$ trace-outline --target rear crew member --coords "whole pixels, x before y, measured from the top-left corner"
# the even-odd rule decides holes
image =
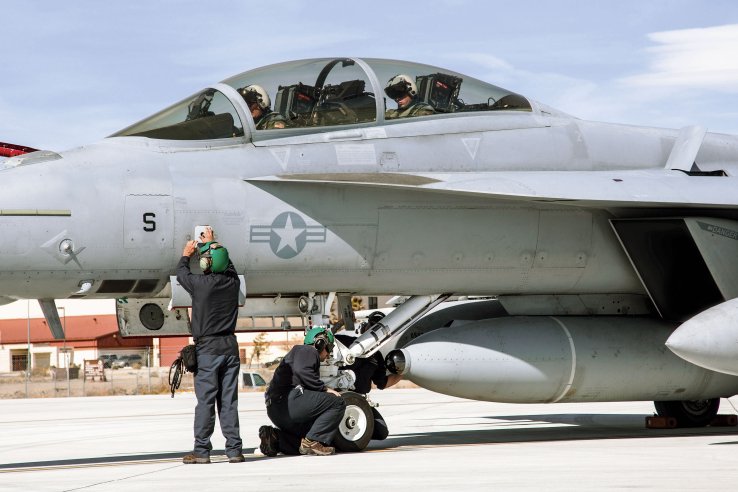
[[[385,93],[397,103],[397,109],[386,110],[385,119],[391,119],[422,116],[436,114],[433,107],[417,99],[417,89],[416,85],[408,75],[398,74],[390,79],[385,88]]]
[[[177,266],[177,280],[192,297],[192,334],[195,343],[198,367],[194,377],[195,392],[197,399],[194,422],[194,451],[183,458],[183,463],[190,464],[210,463],[211,439],[214,428],[216,407],[219,417],[221,430],[226,440],[226,454],[231,464],[245,461],[242,451],[242,441],[240,437],[238,410],[238,377],[240,370],[239,352],[235,331],[238,313],[238,304],[240,281],[226,249],[214,241],[213,228],[207,227],[200,239],[204,244],[199,249],[202,275],[191,274],[189,264],[190,258],[198,248],[197,241],[188,241]]]
[[[297,345],[289,351],[275,371],[265,395],[268,415],[270,419],[278,428],[263,426],[259,429],[260,449],[266,456],[275,456],[279,451],[285,454],[324,455],[334,454],[335,450],[331,445],[345,410],[345,404],[339,393],[332,389],[326,387],[319,377],[319,366],[333,350],[334,337],[330,330],[321,327],[308,330],[304,340],[304,345]]]

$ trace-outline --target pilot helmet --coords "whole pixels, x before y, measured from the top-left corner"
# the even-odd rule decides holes
[[[417,89],[416,85],[410,77],[410,76],[403,74],[398,74],[391,78],[384,89],[387,96],[393,99],[398,99],[408,94],[413,98],[417,93]]]
[[[329,354],[333,351],[335,340],[333,333],[328,329],[324,327],[315,327],[307,331],[304,338],[304,345],[313,345],[320,352],[324,347]]]
[[[200,267],[204,273],[222,273],[227,269],[229,262],[228,250],[215,241],[206,243],[201,247],[199,249],[200,260],[199,261]]]
[[[242,96],[249,106],[255,102],[261,110],[265,110],[270,107],[271,103],[268,93],[259,85],[253,84],[239,89],[238,91]]]

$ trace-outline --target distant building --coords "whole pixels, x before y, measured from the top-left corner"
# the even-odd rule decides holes
[[[45,369],[53,366],[61,368],[73,365],[82,365],[84,360],[96,359],[105,354],[140,354],[144,360],[150,360],[156,366],[154,340],[146,337],[126,338],[119,337],[116,315],[90,315],[86,316],[67,316],[65,322],[66,340],[54,340],[44,318],[17,319],[8,319],[0,320],[0,372],[25,371],[28,363],[29,327],[30,321],[30,337],[31,369]]]
[[[139,354],[144,362],[154,366],[167,367],[178,357],[180,350],[192,340],[189,336],[163,337],[123,337],[119,336],[116,316],[110,313],[78,316],[66,316],[65,325],[66,340],[53,339],[45,318],[0,319],[0,373],[27,371],[29,336],[28,328],[30,322],[30,370],[47,369],[53,366],[59,368],[76,365],[81,367],[85,360],[95,360],[104,355],[114,354],[119,358],[124,355]],[[259,360],[254,357],[255,340],[259,332],[237,333],[241,363],[248,365],[268,362],[285,354],[293,344],[301,342],[302,334],[286,332],[269,333],[263,342]]]
[[[114,355],[118,356],[138,354],[144,361],[152,366],[168,367],[177,358],[182,347],[193,341],[189,336],[162,337],[121,337],[118,333],[115,300],[77,300],[63,299],[57,301],[60,317],[65,328],[66,340],[57,340],[53,338],[37,302],[24,300],[0,306],[0,373],[26,371],[29,361],[31,369],[66,368],[67,364],[82,366],[85,360],[95,360],[104,355]],[[290,331],[267,328],[263,330],[254,327],[251,317],[239,319],[237,329],[241,331],[237,334],[241,364],[251,366],[273,362],[286,354],[293,345],[302,343],[302,330]],[[369,297],[368,308],[372,310],[377,308],[377,298]],[[367,309],[363,298],[353,306],[357,309]],[[28,325],[30,321],[30,361],[28,359]],[[301,320],[294,320],[297,327]]]

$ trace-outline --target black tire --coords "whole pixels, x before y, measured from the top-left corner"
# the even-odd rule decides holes
[[[346,404],[344,415],[339,425],[339,429],[334,440],[334,444],[337,449],[344,452],[357,452],[365,449],[372,437],[374,429],[374,416],[371,407],[364,397],[357,393],[348,391],[341,394]]]
[[[676,419],[678,427],[703,427],[708,425],[718,413],[720,402],[719,397],[714,399],[682,401],[655,401],[654,404],[658,415],[664,417],[672,417]]]

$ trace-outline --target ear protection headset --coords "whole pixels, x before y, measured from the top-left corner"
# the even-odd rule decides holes
[[[320,352],[325,348],[327,348],[328,342],[325,336],[321,335],[319,335],[315,337],[314,345],[317,351]]]
[[[212,258],[203,256],[201,256],[199,261],[199,265],[202,271],[206,272],[210,270],[212,266]]]
[[[332,333],[324,327],[318,327],[310,329],[307,333],[304,340],[304,344],[314,346],[319,353],[324,349],[329,353],[333,352],[334,344],[334,338]]]
[[[228,262],[228,254],[226,249],[216,242],[208,242],[199,249],[199,265],[203,272],[207,272],[212,271],[216,273],[220,273],[226,269]]]
[[[202,271],[205,272],[210,270],[212,266],[212,259],[210,251],[214,244],[216,247],[218,243],[210,242],[200,248],[198,252],[200,257],[199,260],[199,265]]]

